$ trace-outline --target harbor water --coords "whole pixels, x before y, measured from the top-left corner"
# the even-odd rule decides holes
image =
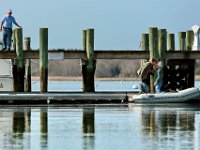
[[[200,104],[144,104],[123,103],[121,104],[84,104],[80,105],[76,104],[70,105],[41,105],[29,106],[31,105],[0,106],[0,149],[6,150],[15,149],[38,150],[36,149],[63,150],[112,150],[110,149],[119,150],[138,150],[173,149],[175,150],[190,149],[200,150]],[[49,90],[54,91],[60,90],[63,91],[81,91],[81,82],[72,81],[62,82],[49,82]],[[100,82],[94,86],[100,91],[106,91],[111,90],[115,91],[116,88],[122,86],[119,91],[128,90],[130,91],[135,89],[135,86],[133,82],[126,83],[107,81],[103,86]],[[33,83],[33,88],[36,92],[39,88],[38,83]]]

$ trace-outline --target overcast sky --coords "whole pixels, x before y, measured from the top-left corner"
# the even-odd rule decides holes
[[[49,48],[73,48],[82,49],[82,29],[93,28],[95,29],[95,49],[100,50],[104,49],[107,50],[129,50],[138,49],[142,33],[147,33],[149,27],[165,28],[170,33],[175,33],[177,39],[178,32],[190,30],[192,25],[196,24],[200,26],[200,0],[55,0],[0,0],[0,15],[1,19],[7,12],[9,8],[13,10],[13,15],[18,23],[23,27],[23,37],[31,36],[31,48],[39,48],[39,27],[45,27],[49,28]]]

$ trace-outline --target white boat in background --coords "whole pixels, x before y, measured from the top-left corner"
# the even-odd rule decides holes
[[[12,64],[11,59],[0,59],[0,92],[3,91],[13,91],[13,83],[12,68]],[[0,39],[0,52],[2,49],[2,42]]]
[[[130,96],[129,102],[140,103],[152,103],[150,104],[157,103],[181,103],[188,102],[192,100],[198,99],[200,97],[200,92],[199,88],[193,87],[174,93],[165,93],[153,94],[149,93],[145,94],[135,95],[131,97]],[[198,101],[200,100],[196,100]]]

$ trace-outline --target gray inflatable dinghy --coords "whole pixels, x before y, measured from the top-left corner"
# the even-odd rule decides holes
[[[135,95],[130,98],[129,100],[130,102],[139,103],[180,103],[187,102],[191,100],[197,99],[200,95],[200,91],[199,88],[193,87],[174,93],[167,93],[151,94],[150,93],[146,94]]]

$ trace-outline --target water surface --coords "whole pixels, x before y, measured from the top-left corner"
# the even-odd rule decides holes
[[[57,149],[62,150],[68,149],[81,150],[108,150],[113,149],[117,150],[140,149],[148,150],[163,149],[200,149],[199,140],[200,142],[200,109],[199,104],[177,104],[153,105],[119,104],[108,104],[106,105],[68,105],[43,107],[17,106],[19,107],[11,106],[6,107],[2,106],[0,110],[0,149],[29,149],[33,150],[40,149],[49,149],[53,150]]]

